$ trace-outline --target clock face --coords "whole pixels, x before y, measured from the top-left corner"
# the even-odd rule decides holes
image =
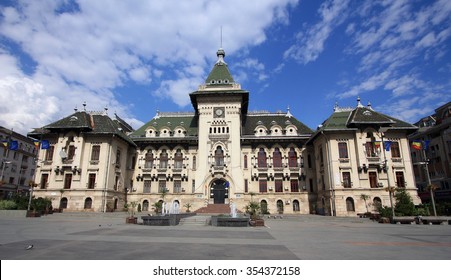
[[[224,109],[222,108],[216,108],[214,111],[216,117],[223,117],[224,111]]]

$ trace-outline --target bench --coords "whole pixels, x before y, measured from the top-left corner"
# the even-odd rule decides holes
[[[416,222],[416,217],[412,216],[402,216],[400,217],[395,217],[392,219],[393,223],[400,224],[415,224]]]

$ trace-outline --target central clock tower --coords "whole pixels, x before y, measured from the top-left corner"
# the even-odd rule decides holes
[[[208,203],[223,203],[227,204],[240,197],[244,190],[244,180],[241,155],[241,130],[243,118],[247,114],[249,92],[241,89],[240,85],[235,82],[229,71],[224,59],[225,51],[220,48],[217,53],[218,59],[204,84],[200,86],[198,90],[189,94],[198,119],[198,150],[195,183],[195,191],[198,196],[203,195]],[[222,185],[223,193],[219,192]]]

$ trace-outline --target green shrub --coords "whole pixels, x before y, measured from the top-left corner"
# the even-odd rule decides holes
[[[398,189],[394,195],[396,200],[395,208],[395,212],[396,216],[413,216],[417,213],[416,212],[415,206],[411,197],[405,190],[406,189]]]
[[[0,210],[13,210],[17,209],[17,206],[15,202],[10,200],[0,200]]]

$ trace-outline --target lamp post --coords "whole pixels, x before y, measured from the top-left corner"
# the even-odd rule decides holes
[[[30,181],[29,184],[30,189],[29,198],[27,210],[30,211],[31,209],[31,205],[33,194],[33,190],[35,186],[36,188],[37,184],[33,182],[35,181]]]

